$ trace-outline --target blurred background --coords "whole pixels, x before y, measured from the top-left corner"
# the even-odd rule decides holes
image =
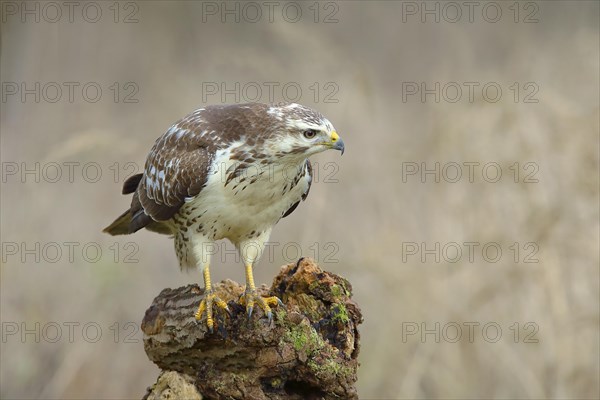
[[[201,281],[200,273],[179,273],[171,239],[145,231],[116,239],[100,231],[128,206],[130,199],[120,195],[123,180],[141,168],[152,143],[177,119],[205,104],[295,101],[318,109],[331,120],[346,143],[345,156],[330,151],[313,158],[318,174],[307,201],[273,230],[271,255],[265,255],[256,268],[256,281],[269,284],[281,266],[303,255],[315,258],[323,268],[348,278],[364,314],[358,387],[361,398],[599,398],[599,7],[599,2],[440,2],[140,2],[2,2],[1,32],[1,242],[1,398],[140,398],[160,372],[145,356],[139,325],[147,307],[162,289]],[[213,263],[213,279],[244,280],[243,269],[228,245]]]

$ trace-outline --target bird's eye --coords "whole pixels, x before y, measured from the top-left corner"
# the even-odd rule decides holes
[[[310,129],[303,132],[304,137],[308,139],[312,139],[317,135],[317,131],[312,129]]]

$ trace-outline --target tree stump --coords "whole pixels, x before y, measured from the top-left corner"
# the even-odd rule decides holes
[[[361,311],[356,303],[351,300],[352,288],[348,281],[334,274],[322,271],[312,259],[301,259],[296,263],[283,266],[269,289],[264,285],[258,290],[263,296],[278,296],[286,305],[273,308],[273,319],[270,323],[257,306],[250,320],[237,300],[244,291],[243,286],[228,279],[213,286],[218,295],[227,302],[232,316],[215,311],[215,333],[209,333],[204,320],[196,322],[194,314],[202,298],[203,290],[196,285],[164,290],[154,300],[143,319],[144,347],[149,359],[163,370],[157,381],[147,392],[143,399],[165,399],[169,398],[208,399],[358,399],[355,387],[358,366],[359,338],[357,327],[362,321]]]

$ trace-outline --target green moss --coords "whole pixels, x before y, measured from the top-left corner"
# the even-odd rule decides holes
[[[285,317],[287,313],[285,309],[286,308],[277,308],[274,313],[276,322],[282,323],[282,325],[285,321]]]
[[[276,388],[280,388],[282,387],[284,382],[280,378],[276,377],[270,381],[270,383],[271,387]]]
[[[343,294],[347,297],[349,297],[351,296],[351,292],[348,289],[347,285],[347,281],[346,280],[342,280],[340,283],[340,287],[341,286],[343,290]]]
[[[296,328],[294,328],[288,332],[288,340],[293,346],[296,351],[299,351],[303,349],[308,341],[307,335],[303,332],[303,330]]]
[[[347,310],[344,304],[335,304],[333,307],[333,313],[332,320],[339,323],[343,324],[347,324],[350,320]]]
[[[341,377],[345,379],[350,376],[355,372],[353,369],[338,362],[335,352],[312,326],[305,324],[301,324],[295,325],[284,319],[284,315],[277,315],[281,322],[285,324],[287,331],[283,336],[281,346],[283,342],[290,343],[297,352],[305,354],[307,358],[306,365],[312,372],[316,376],[323,379],[331,379],[331,377]],[[333,319],[337,321],[344,322],[350,321],[346,308],[343,304],[334,304],[335,313]]]
[[[325,343],[319,334],[312,327],[305,325],[294,325],[289,327],[289,329],[284,336],[284,340],[292,344],[293,348],[297,351],[302,351],[306,352],[307,356],[310,357],[325,346]]]
[[[348,291],[346,283],[343,281],[339,282],[339,284],[334,284],[330,285],[318,280],[316,280],[310,284],[308,289],[311,294],[320,293],[327,296],[328,293],[331,293],[331,298],[336,299],[342,297],[350,297],[351,293]]]
[[[336,284],[334,284],[333,286],[332,284],[331,290],[332,294],[336,297],[339,297],[343,295],[343,291],[342,287]]]
[[[314,360],[308,360],[307,365],[310,369],[317,377],[322,378],[333,376],[345,377],[352,374],[353,372],[352,368],[343,365],[339,363],[334,359],[327,359],[323,364],[319,363]]]
[[[320,285],[320,281],[319,280],[315,280],[308,286],[309,292],[313,293],[319,286]]]
[[[320,303],[313,297],[303,293],[301,293],[295,298],[300,308],[300,311],[311,319],[312,321],[320,319],[319,308]]]

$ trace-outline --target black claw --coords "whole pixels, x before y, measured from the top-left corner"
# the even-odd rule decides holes
[[[252,315],[253,311],[253,306],[249,306],[251,307],[248,307],[247,311],[248,319],[250,319]]]
[[[268,320],[269,324],[271,324],[273,317],[273,315],[271,311],[269,310],[266,315]]]
[[[277,297],[278,306],[285,307],[284,303],[278,298]]]
[[[227,331],[225,329],[223,324],[222,324],[218,326],[218,331],[220,335],[224,338],[227,338]]]

